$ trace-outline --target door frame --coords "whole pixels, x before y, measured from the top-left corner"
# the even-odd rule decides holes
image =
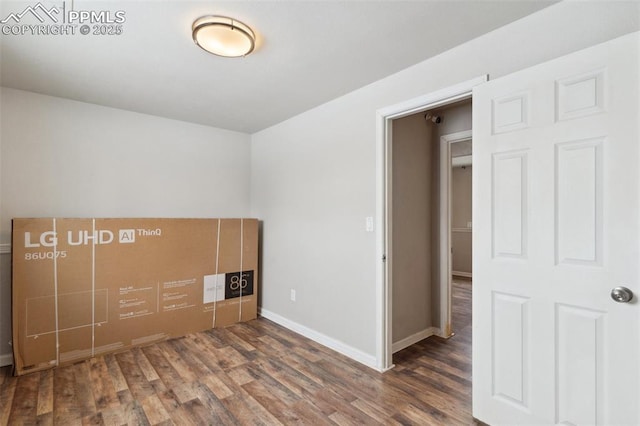
[[[452,233],[451,220],[452,208],[451,204],[452,200],[452,165],[451,146],[456,143],[468,141],[472,141],[472,129],[464,131],[458,132],[441,136],[440,141],[440,192],[439,196],[440,204],[439,230],[440,244],[440,260],[439,269],[441,273],[439,274],[440,282],[440,324],[442,325],[440,331],[440,336],[447,338],[452,335],[451,302],[452,268]]]
[[[393,105],[382,108],[376,111],[376,221],[379,225],[376,231],[376,324],[376,368],[382,372],[393,368],[392,357],[392,302],[391,298],[392,280],[392,255],[391,238],[392,234],[391,197],[391,166],[392,120],[466,99],[471,98],[473,87],[488,81],[488,75],[483,75],[434,92]]]

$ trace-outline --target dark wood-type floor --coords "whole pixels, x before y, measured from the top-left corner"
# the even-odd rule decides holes
[[[199,333],[168,341],[16,378],[7,367],[0,369],[0,424],[53,424],[57,425],[90,424],[107,425],[186,424],[266,424],[417,424],[473,424],[471,413],[471,350],[470,283],[455,283],[454,288],[454,328],[458,334],[447,341],[436,338],[427,339],[396,354],[394,360],[396,366],[392,371],[381,374],[264,319]]]

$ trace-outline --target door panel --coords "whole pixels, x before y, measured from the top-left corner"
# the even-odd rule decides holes
[[[640,319],[638,299],[640,223],[638,162],[640,158],[638,123],[640,119],[638,73],[640,40],[638,32],[477,86],[473,95],[474,183],[473,408],[475,417],[490,424],[640,424]],[[637,293],[631,303],[617,303],[610,298],[611,289],[622,284]]]

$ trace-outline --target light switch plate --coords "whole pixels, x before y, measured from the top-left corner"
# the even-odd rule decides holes
[[[366,225],[365,226],[366,232],[373,232],[374,230],[374,222],[373,217],[366,217],[365,220]]]

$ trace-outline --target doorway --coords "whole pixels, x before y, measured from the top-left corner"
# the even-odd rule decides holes
[[[440,135],[440,195],[439,202],[440,211],[439,222],[440,262],[439,267],[441,272],[439,276],[441,336],[446,337],[452,336],[452,288],[454,275],[459,281],[471,278],[472,270],[472,157],[471,102],[451,111],[449,115],[454,116],[461,124],[457,126],[468,129]]]
[[[464,347],[471,356],[472,318],[472,197],[472,170],[473,166],[472,157],[472,139],[462,139],[450,144],[448,160],[450,173],[449,186],[447,193],[449,196],[448,225],[449,246],[443,254],[449,256],[447,275],[450,279],[449,286],[449,302],[451,307],[446,329],[448,335],[456,334],[456,340],[461,340],[469,346]],[[470,131],[460,135],[471,137]]]
[[[392,331],[392,352],[396,353],[430,336],[451,337],[452,331],[452,302],[453,296],[452,265],[468,272],[453,270],[464,279],[470,277],[471,223],[471,99],[465,99],[435,109],[431,109],[393,120],[392,127],[390,185],[390,242],[389,263],[391,267]],[[466,284],[466,291],[470,292],[469,282],[455,281],[457,293]]]
[[[377,274],[378,302],[377,320],[378,329],[376,357],[379,371],[385,371],[393,367],[393,356],[394,349],[393,326],[393,281],[394,277],[393,216],[393,130],[394,120],[420,113],[425,121],[427,113],[452,108],[460,101],[466,101],[470,106],[471,92],[474,87],[487,81],[487,76],[482,76],[432,94],[383,109],[378,111],[378,160],[377,164],[378,186],[378,204],[377,219],[381,225],[377,232],[377,252],[381,260]],[[438,266],[441,248],[438,239],[432,247],[436,261],[432,263],[433,271],[427,281],[430,285],[429,302],[432,334],[445,336],[445,331],[441,319],[444,314],[450,316],[451,306],[440,306],[444,296],[439,284],[443,281],[441,276],[442,272]],[[440,234],[437,219],[440,213],[436,213],[430,222],[431,236]],[[435,174],[434,185],[439,182],[438,166],[432,170]],[[438,154],[435,158],[439,158],[439,143],[435,142],[435,149]],[[443,127],[444,134],[457,132],[454,130],[447,130]],[[434,192],[439,193],[438,184]]]

